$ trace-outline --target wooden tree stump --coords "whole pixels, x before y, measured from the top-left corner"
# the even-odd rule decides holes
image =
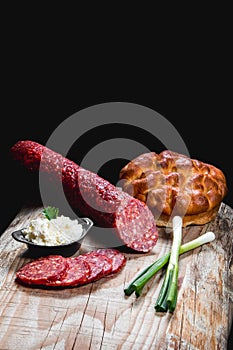
[[[163,280],[163,271],[159,272],[145,287],[141,296],[137,299],[133,294],[129,297],[124,295],[124,289],[139,271],[169,251],[171,247],[171,235],[161,228],[159,230],[159,241],[151,253],[141,254],[126,252],[127,262],[122,271],[113,277],[104,279],[79,287],[54,290],[24,287],[15,282],[15,272],[29,260],[26,246],[12,239],[11,233],[25,226],[31,219],[36,217],[42,208],[29,206],[23,208],[0,238],[0,349],[28,349],[32,350],[45,349],[91,349],[95,350],[102,349],[111,350],[116,349],[151,350],[186,349],[193,350],[212,349],[227,350],[227,342],[232,322],[233,308],[233,269],[232,265],[233,229],[233,210],[222,202],[217,218],[204,226],[191,226],[183,229],[183,243],[191,240],[208,231],[213,231],[217,237],[214,241],[180,256],[179,265],[179,289],[177,305],[174,313],[155,313],[154,305]],[[94,226],[83,242],[80,253],[101,247]]]

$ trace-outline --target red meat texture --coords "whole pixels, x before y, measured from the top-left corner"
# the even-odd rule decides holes
[[[30,286],[63,287],[71,287],[80,286],[120,272],[126,263],[126,258],[123,253],[115,249],[106,248],[96,250],[74,257],[67,258],[57,255],[52,255],[34,260],[26,264],[16,272],[16,281],[22,284]]]

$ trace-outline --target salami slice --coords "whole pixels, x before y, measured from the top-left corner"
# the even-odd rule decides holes
[[[89,277],[91,272],[89,264],[84,260],[82,256],[78,256],[78,257],[71,258],[67,258],[67,268],[65,273],[56,280],[52,281],[49,281],[42,284],[51,287],[61,287],[74,286],[81,285],[87,283]]]
[[[48,282],[55,281],[60,278],[66,272],[67,266],[67,260],[63,256],[57,255],[52,255],[46,257],[40,258],[30,262],[23,266],[16,274],[16,278],[20,281],[27,284],[43,284]]]
[[[101,248],[103,249],[97,249],[97,251],[96,252],[100,254],[108,257],[112,262],[112,269],[110,273],[111,274],[113,274],[121,270],[125,264],[126,262],[126,257],[119,251],[115,249],[105,248]]]
[[[97,280],[111,273],[112,269],[112,263],[111,259],[104,255],[100,254],[95,251],[91,251],[83,255],[83,259],[89,264],[91,270],[91,274],[88,278],[88,282],[96,281]]]

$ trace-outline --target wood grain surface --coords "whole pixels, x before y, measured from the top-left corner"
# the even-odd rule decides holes
[[[119,349],[148,350],[187,349],[194,350],[211,349],[227,350],[227,342],[233,317],[233,269],[232,265],[233,211],[229,206],[222,204],[216,219],[203,226],[191,226],[183,229],[183,242],[187,242],[208,231],[213,231],[217,237],[214,241],[181,256],[179,262],[179,290],[177,306],[174,313],[155,313],[154,304],[163,280],[162,270],[146,285],[141,296],[137,298],[133,295],[126,297],[123,290],[140,270],[169,251],[171,246],[171,234],[164,229],[159,229],[159,241],[151,253],[141,254],[125,252],[127,263],[121,272],[113,277],[108,277],[81,287],[54,290],[24,287],[15,283],[15,272],[31,258],[27,254],[27,246],[12,239],[11,233],[24,226],[41,211],[41,207],[26,206],[21,210],[1,237],[0,242],[0,349],[28,349],[32,350],[45,349],[83,349],[99,349],[114,350]],[[95,235],[95,228],[92,228],[82,244],[80,253],[100,247],[100,242]]]

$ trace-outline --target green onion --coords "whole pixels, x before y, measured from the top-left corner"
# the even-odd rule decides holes
[[[178,275],[179,267],[178,263],[180,246],[181,246],[182,234],[182,218],[176,215],[173,219],[173,241],[172,245],[171,252],[165,277],[162,287],[157,300],[155,306],[156,311],[165,311],[169,310],[169,311],[173,312],[176,306],[178,290]]]
[[[135,294],[138,298],[140,296],[144,286],[154,275],[168,263],[171,253],[167,253],[166,255],[160,258],[146,268],[135,278],[133,280],[129,285],[128,287],[124,289],[124,293],[128,296],[135,292]],[[215,235],[213,232],[209,231],[195,239],[180,246],[179,253],[179,255],[183,254],[202,245],[210,242],[214,240],[215,239]]]

